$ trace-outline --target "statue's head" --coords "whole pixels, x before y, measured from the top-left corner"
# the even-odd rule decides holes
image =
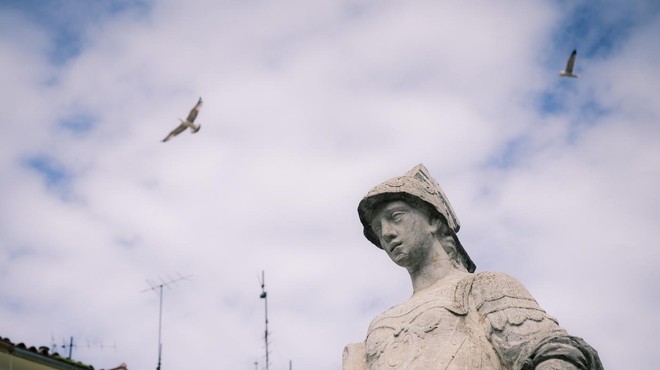
[[[447,198],[439,185],[430,175],[428,171],[423,165],[419,164],[402,176],[388,180],[371,189],[359,204],[358,209],[359,217],[364,229],[364,236],[375,245],[382,249],[379,239],[374,232],[371,226],[371,214],[384,203],[399,200],[403,201],[416,208],[423,208],[430,216],[439,218],[444,225],[443,234],[438,236],[444,238],[443,247],[455,249],[455,253],[450,253],[455,259],[460,264],[469,272],[473,272],[476,267],[461,244],[456,234],[460,228],[460,224]]]

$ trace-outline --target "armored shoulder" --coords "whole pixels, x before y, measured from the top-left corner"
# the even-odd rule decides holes
[[[518,281],[514,278],[504,273],[487,272],[483,272],[475,275],[472,286],[471,293],[475,306],[482,315],[486,315],[509,308],[516,308],[536,310],[543,312],[528,290]]]
[[[509,368],[520,368],[520,364],[531,356],[533,352],[543,341],[556,336],[565,336],[566,332],[558,326],[557,320],[546,314],[529,292],[521,283],[511,276],[501,273],[484,272],[475,275],[471,289],[472,305],[483,318],[487,335],[503,362]]]

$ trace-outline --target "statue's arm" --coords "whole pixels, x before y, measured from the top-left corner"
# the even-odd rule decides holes
[[[533,354],[527,358],[523,364],[523,369],[549,370],[560,369],[578,369],[603,370],[603,366],[599,358],[596,350],[579,337],[568,336],[549,337],[537,347]]]
[[[366,351],[365,345],[362,341],[362,343],[358,343],[348,344],[344,349],[342,357],[342,370],[367,370]]]
[[[559,359],[550,359],[541,363],[534,367],[535,370],[579,370],[578,368],[569,362]]]
[[[602,369],[602,365],[595,350],[580,338],[572,337],[560,327],[555,319],[544,312],[522,284],[510,276],[499,273],[479,273],[474,278],[471,291],[472,303],[483,320],[486,335],[507,368],[527,370],[532,369],[542,370],[563,369]]]

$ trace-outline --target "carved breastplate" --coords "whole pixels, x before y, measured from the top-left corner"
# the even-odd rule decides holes
[[[366,341],[366,347],[368,368],[372,370],[395,369],[418,369],[422,370],[449,369],[500,369],[498,365],[493,363],[480,343],[488,343],[478,336],[484,334],[467,326],[467,311],[461,302],[455,302],[456,282],[438,288],[432,287],[418,296],[413,296],[410,300],[383,313],[371,324]]]

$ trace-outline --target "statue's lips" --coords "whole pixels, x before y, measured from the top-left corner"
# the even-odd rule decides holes
[[[395,242],[395,243],[391,245],[390,251],[393,252],[400,246],[402,245],[402,242]]]

